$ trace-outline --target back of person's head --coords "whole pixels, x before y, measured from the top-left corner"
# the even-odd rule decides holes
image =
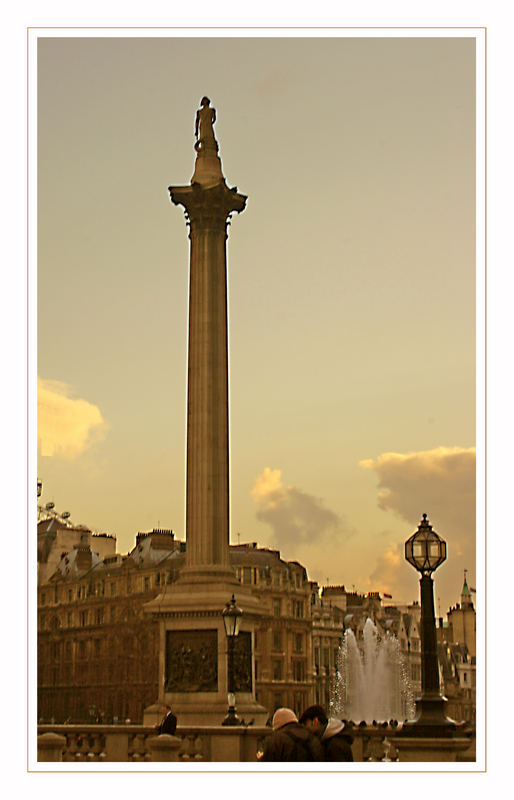
[[[306,709],[301,716],[299,722],[304,725],[307,721],[311,721],[317,718],[321,724],[326,724],[328,720],[327,716],[324,709],[321,705],[312,705]]]
[[[275,731],[287,724],[294,722],[298,722],[298,719],[294,711],[288,708],[280,708],[275,711],[273,716],[272,725],[274,731]]]

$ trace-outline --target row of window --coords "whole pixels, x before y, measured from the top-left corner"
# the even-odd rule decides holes
[[[296,682],[302,682],[306,680],[306,664],[305,659],[292,659],[292,680]],[[284,664],[283,660],[273,659],[272,662],[272,680],[277,681],[281,681],[286,679]],[[257,659],[255,662],[255,677],[256,681],[260,679],[260,663]]]
[[[127,592],[147,592],[171,582],[173,577],[171,572],[162,572],[143,577],[127,574],[123,581],[123,588],[119,585],[121,581],[110,581],[103,580],[96,583],[84,583],[72,588],[55,586],[52,590],[46,589],[40,593],[40,605],[62,602],[72,602],[92,597],[115,596],[120,593],[120,589]],[[282,585],[290,588],[291,582],[297,588],[301,588],[303,584],[302,576],[298,573],[294,573],[290,580],[287,573],[281,575],[280,571],[273,571],[273,581],[268,580],[264,570],[259,570],[253,567],[242,567],[237,570],[239,580],[245,584],[258,584],[258,576],[266,576],[266,583],[278,587]],[[292,604],[291,615],[297,617],[304,617],[304,602],[295,600]],[[282,614],[281,600],[277,598],[273,602],[273,615],[278,616]]]
[[[293,633],[293,650],[296,652],[303,652],[304,648],[304,635],[301,633]],[[272,650],[282,650],[283,631],[279,630],[275,630],[273,633]]]
[[[40,664],[50,661],[67,661],[72,660],[74,655],[76,660],[96,658],[111,655],[118,650],[124,654],[129,661],[137,643],[137,652],[139,656],[153,655],[155,642],[152,636],[144,635],[135,637],[126,635],[115,641],[111,639],[102,638],[86,639],[81,639],[75,642],[68,640],[55,642],[39,643],[38,658]]]
[[[114,682],[118,683],[123,680],[143,680],[147,681],[153,665],[149,662],[135,667],[132,663],[121,661],[92,664],[87,662],[81,663],[41,667],[38,672],[38,682],[39,686],[63,684],[83,685],[90,683]]]
[[[271,642],[272,651],[282,651],[285,649],[284,645],[289,633],[281,629],[274,629],[272,632],[272,644]],[[305,642],[305,634],[300,632],[292,632],[293,652],[304,652]],[[268,632],[256,631],[255,636],[255,648],[259,651],[265,649],[265,640]]]
[[[236,568],[236,573],[238,578],[241,583],[249,585],[257,585],[260,583],[277,587],[285,586],[289,589],[292,585],[297,588],[301,588],[304,582],[303,577],[299,572],[289,573],[288,571],[274,570],[270,570],[268,566],[263,569],[259,569],[255,567],[247,566]]]
[[[339,651],[339,646],[331,648],[329,647],[314,647],[314,662],[317,674],[319,674],[320,667],[324,668],[328,671],[331,667],[333,668],[337,667],[337,663]],[[332,660],[331,662],[330,655],[332,651]]]
[[[91,625],[101,625],[108,621],[102,607],[97,609],[81,610],[73,612],[67,612],[63,617],[55,616],[49,616],[41,614],[39,618],[39,628],[41,631],[50,630],[57,630],[63,627],[69,628],[78,627],[85,627]],[[116,619],[116,610],[114,606],[110,607],[109,622],[114,622]]]
[[[286,616],[289,609],[292,617],[299,618],[304,618],[304,601],[296,600],[286,601],[283,605],[282,598],[273,598],[272,603],[272,616],[279,617],[284,614]],[[287,603],[291,603],[290,607]]]
[[[73,652],[73,645],[72,641],[68,640],[63,642],[51,642],[47,644],[41,644],[39,648],[39,660],[42,664],[47,658],[55,662],[62,659],[71,661]],[[77,659],[82,659],[88,657],[98,657],[102,655],[105,640],[101,639],[93,639],[91,640],[83,640],[76,642],[75,653]]]
[[[108,581],[102,580],[101,582],[80,584],[75,588],[60,587],[56,586],[53,590],[46,589],[40,592],[40,605],[62,602],[72,602],[92,597],[115,596],[120,593],[120,581]],[[147,592],[154,588],[158,588],[172,582],[172,572],[163,572],[145,576],[133,576],[128,574],[123,582],[123,590],[130,592]]]
[[[63,628],[85,627],[90,626],[107,624],[111,624],[122,621],[130,617],[131,611],[122,605],[112,605],[106,607],[102,606],[83,609],[77,609],[59,614],[39,614],[39,627],[40,631],[54,631]]]
[[[292,708],[295,712],[298,718],[301,716],[307,705],[307,695],[305,692],[283,693],[273,692],[270,699],[271,701],[268,706],[272,713],[278,708],[284,707]],[[265,701],[256,697],[256,699],[266,705]]]

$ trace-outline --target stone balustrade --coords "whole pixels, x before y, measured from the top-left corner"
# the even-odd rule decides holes
[[[139,725],[38,725],[38,761],[57,761],[79,763],[129,762],[134,763],[163,762],[195,763],[200,762],[256,762],[272,729],[268,727],[178,726],[175,736],[165,735],[157,736],[154,727]],[[411,760],[424,761],[457,760],[474,760],[474,737],[470,733],[468,739],[459,738],[460,745],[454,748],[449,758],[441,756],[436,743],[431,740],[429,748],[423,748],[423,741],[409,742],[396,736],[398,729],[389,725],[355,726],[351,730],[354,738],[352,748],[355,762],[385,762]],[[400,752],[404,747],[407,753]]]
[[[258,752],[263,749],[265,739],[271,734],[270,728],[265,727],[179,726],[175,736],[165,735],[157,736],[153,726],[133,725],[38,725],[38,761],[88,762],[126,762],[139,763],[157,761],[197,762],[204,761],[256,761]],[[62,736],[62,743],[57,742]]]

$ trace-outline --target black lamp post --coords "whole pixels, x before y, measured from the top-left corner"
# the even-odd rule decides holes
[[[415,719],[404,724],[403,733],[415,736],[432,736],[451,735],[457,724],[445,716],[444,707],[447,701],[441,694],[440,690],[434,605],[432,573],[446,560],[447,554],[446,542],[433,531],[425,513],[417,530],[405,543],[405,559],[421,573],[420,585],[421,593],[421,618],[422,692],[416,703],[417,714]]]
[[[235,596],[232,595],[231,601],[227,603],[222,613],[227,638],[228,652],[228,712],[221,725],[227,726],[240,725],[242,721],[236,716],[235,701],[234,660],[234,648],[235,640],[239,633],[240,622],[243,613],[241,609],[236,605]]]

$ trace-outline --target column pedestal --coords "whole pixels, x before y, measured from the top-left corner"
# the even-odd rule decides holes
[[[235,692],[237,716],[247,724],[253,719],[255,725],[265,725],[269,712],[255,701],[254,646],[254,623],[262,614],[260,602],[233,577],[231,581],[190,582],[181,579],[167,588],[166,593],[157,597],[145,606],[145,611],[158,617],[160,626],[159,695],[158,703],[145,710],[144,724],[154,724],[162,718],[160,708],[163,703],[168,703],[177,717],[178,725],[221,725],[228,711],[228,665],[227,660],[228,644],[221,612],[234,593],[243,613],[239,635],[236,639],[236,656],[242,672],[248,679],[245,686]]]

